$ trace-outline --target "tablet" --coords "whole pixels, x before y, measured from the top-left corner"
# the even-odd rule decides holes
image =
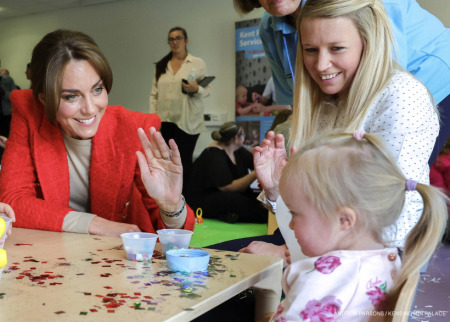
[[[205,76],[205,77],[197,82],[199,86],[205,87],[212,82],[215,78],[215,76]]]

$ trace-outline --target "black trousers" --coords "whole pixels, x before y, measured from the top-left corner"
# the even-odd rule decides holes
[[[167,145],[170,139],[174,139],[174,140],[177,145],[180,152],[183,169],[183,194],[185,194],[187,182],[192,168],[193,160],[193,154],[199,134],[192,135],[185,132],[178,127],[175,123],[167,122],[162,122],[161,130],[160,131]]]
[[[9,137],[10,127],[11,119],[11,115],[5,116],[0,113],[0,135],[7,137]],[[1,164],[2,157],[4,150],[4,149],[0,147],[0,162]],[[1,105],[0,108],[1,110]]]
[[[11,115],[2,115],[0,112],[0,135],[7,137],[9,137],[11,120]]]

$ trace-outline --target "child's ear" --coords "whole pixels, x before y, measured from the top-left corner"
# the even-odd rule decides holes
[[[354,228],[356,224],[357,218],[356,212],[351,208],[347,207],[343,207],[338,210],[340,228],[342,231],[352,229]]]

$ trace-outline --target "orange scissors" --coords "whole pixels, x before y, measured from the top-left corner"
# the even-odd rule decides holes
[[[197,208],[195,215],[196,219],[196,223],[199,224],[203,224],[202,211],[202,209],[201,208]]]

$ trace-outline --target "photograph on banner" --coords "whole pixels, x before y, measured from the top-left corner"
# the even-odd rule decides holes
[[[247,122],[247,128],[245,128],[247,136],[245,145],[249,147],[259,145],[266,132],[270,127],[275,115],[282,110],[290,109],[290,105],[277,105],[276,100],[276,95],[269,63],[265,55],[261,40],[259,36],[259,29],[260,19],[253,19],[249,20],[241,21],[235,23],[236,54],[236,107],[235,111],[236,121],[243,122]],[[271,117],[267,119],[263,118]]]
[[[266,134],[270,129],[275,118],[275,116],[246,116],[242,117],[236,117],[236,123],[240,125],[244,129],[245,135],[244,147],[245,147],[251,151],[254,147],[259,145],[264,138]]]

